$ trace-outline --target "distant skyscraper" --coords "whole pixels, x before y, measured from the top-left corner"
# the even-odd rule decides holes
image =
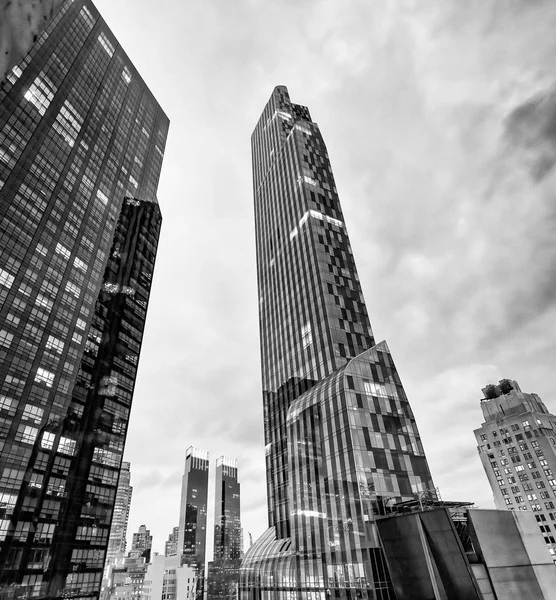
[[[497,385],[489,385],[482,390],[484,395],[481,406],[485,422],[474,433],[477,440],[479,455],[493,492],[496,507],[501,509],[533,511],[542,535],[550,553],[556,562],[556,416],[550,413],[538,395],[522,392],[516,381],[504,379]]]
[[[305,107],[291,103],[286,87],[279,86],[274,91],[256,127],[252,139],[264,413],[268,497],[269,529],[247,552],[242,564],[240,597],[336,598],[391,599],[395,597],[374,520],[388,502],[412,500],[433,485],[413,414],[386,343],[375,344],[324,140]]]
[[[168,557],[178,554],[177,553],[179,534],[179,527],[174,527],[171,534],[170,534],[168,539],[165,543],[165,556]]]
[[[122,462],[116,495],[114,511],[109,537],[105,563],[104,576],[105,583],[102,584],[107,586],[110,576],[110,569],[115,565],[117,560],[121,560],[125,556],[127,528],[133,488],[130,483],[131,479],[130,462]]]
[[[204,593],[204,576],[206,549],[206,528],[209,468],[209,453],[191,446],[186,452],[185,470],[182,482],[178,544],[178,551],[181,555],[181,564],[189,566],[194,568],[198,578],[198,596],[202,598]]]
[[[208,576],[208,600],[232,600],[236,598],[239,578],[239,568],[242,551],[242,546],[240,504],[240,485],[238,481],[238,475],[237,460],[222,456],[216,460],[215,509],[214,550],[213,558]]]
[[[149,529],[147,529],[145,525],[141,525],[136,533],[133,533],[132,541],[132,545],[130,553],[130,557],[136,557],[143,556],[148,564],[150,560],[153,539]]]
[[[99,593],[135,381],[161,223],[156,195],[169,121],[90,0],[66,0],[24,58],[0,86],[0,486],[2,513],[0,521],[0,597],[96,597]]]

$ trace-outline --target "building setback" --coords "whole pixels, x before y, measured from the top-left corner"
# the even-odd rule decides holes
[[[0,88],[0,489],[2,513],[0,521],[0,597],[96,597],[99,593],[143,334],[161,222],[156,195],[169,121],[90,0],[65,1],[21,62],[14,66]]]
[[[242,540],[240,502],[240,485],[238,479],[238,471],[237,460],[222,456],[216,460],[214,546],[213,561],[209,563],[208,582],[208,600],[231,600],[236,598],[239,578],[239,569],[242,552]]]
[[[267,532],[248,550],[242,563],[239,598],[284,597],[390,600],[395,596],[374,520],[387,503],[416,499],[422,493],[434,494],[434,487],[413,414],[386,343],[375,343],[325,145],[317,124],[312,121],[307,108],[292,103],[284,86],[276,87],[252,135],[256,234],[269,526]]]
[[[538,395],[522,392],[516,381],[504,379],[497,385],[489,385],[482,390],[484,395],[481,406],[485,421],[480,428],[474,431],[480,458],[494,495],[495,504],[498,509],[532,511],[535,515],[539,530],[555,563],[556,561],[556,417],[550,413]]]
[[[180,517],[178,537],[178,552],[181,557],[180,564],[193,568],[197,578],[197,595],[202,599],[204,592],[204,585],[206,546],[206,529],[209,469],[209,453],[201,449],[190,447],[186,450],[185,471],[183,476],[180,509]]]

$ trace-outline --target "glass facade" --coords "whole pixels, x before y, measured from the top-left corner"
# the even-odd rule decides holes
[[[135,381],[161,223],[156,195],[169,121],[90,0],[66,0],[22,61],[0,86],[0,598],[39,597],[96,597],[99,593]]]
[[[209,564],[208,583],[208,600],[231,600],[236,598],[239,578],[239,567],[242,554],[242,539],[240,505],[240,485],[238,481],[238,473],[237,460],[224,457],[219,457],[216,463],[215,523],[214,536],[214,550],[213,561]]]
[[[317,124],[312,121],[307,108],[291,103],[286,87],[276,87],[253,133],[252,142],[267,480],[269,529],[248,551],[242,563],[239,598],[339,598],[390,599],[395,597],[376,529],[375,518],[389,502],[411,500],[434,488],[415,420],[386,342],[375,344],[326,148]]]
[[[186,450],[185,471],[182,482],[182,488],[180,508],[180,519],[178,535],[178,551],[181,555],[180,564],[193,568],[197,578],[196,587],[196,597],[203,598],[204,592],[204,583],[206,548],[206,529],[209,469],[209,453],[198,448],[191,447]]]

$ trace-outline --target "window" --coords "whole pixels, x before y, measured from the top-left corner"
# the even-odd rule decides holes
[[[66,259],[69,259],[71,255],[71,251],[62,245],[63,244],[58,243],[55,251]]]
[[[528,447],[526,443],[523,442],[519,444],[519,446],[520,450],[524,451],[528,449]]]
[[[504,500],[506,505],[510,505],[512,504],[512,500],[509,498],[505,498],[505,500]]]
[[[32,421],[37,424],[40,424],[44,411],[44,410],[36,406],[30,404],[26,404],[22,417],[22,418],[27,420]]]
[[[527,494],[527,499],[530,501],[536,501],[537,499],[537,498],[536,494],[532,493],[533,494]]]
[[[528,430],[530,427],[530,425],[528,420],[522,422],[522,425],[525,430]]]
[[[5,346],[3,347],[9,348],[12,342],[14,335],[4,330],[0,330],[0,346]]]
[[[71,293],[77,298],[79,298],[81,291],[81,289],[77,286],[71,282],[67,281],[65,290]]]
[[[76,441],[66,437],[62,436],[58,448],[58,452],[72,456],[75,454]]]
[[[55,438],[55,434],[48,432],[44,432],[42,438],[41,443],[41,447],[44,449],[50,450],[54,447],[53,446]]]
[[[2,269],[0,269],[0,286],[6,287],[9,289],[12,285],[15,278],[15,277],[6,271]]]
[[[518,467],[517,465],[515,469],[517,471],[515,472],[519,472],[523,471],[525,467],[522,465],[518,465]]]
[[[527,463],[527,467],[530,469],[534,469],[536,468],[536,464],[533,460],[532,462]]]
[[[47,387],[52,387],[54,379],[54,373],[48,371],[44,369],[39,367],[35,376],[35,382],[41,382],[45,383]]]
[[[535,512],[540,511],[541,511],[541,507],[540,504],[531,504],[531,510]]]
[[[480,438],[482,442],[483,441],[486,441],[487,437],[485,434],[481,434]]]
[[[29,444],[33,444],[38,434],[38,429],[27,425],[20,425],[15,436],[15,440],[20,442]]]
[[[46,344],[46,349],[50,349],[59,354],[61,354],[63,350],[64,346],[63,342],[53,336],[49,336],[49,337]]]
[[[524,501],[522,496],[515,496],[515,502],[518,504],[523,503],[523,501]]]
[[[548,501],[550,502],[545,502],[545,505],[546,509],[554,509],[554,505],[552,501]]]
[[[114,47],[104,32],[101,32],[98,38],[98,40],[103,48],[107,52],[110,57],[112,57],[114,53]]]

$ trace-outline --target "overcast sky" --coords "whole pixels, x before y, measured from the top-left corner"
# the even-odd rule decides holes
[[[554,73],[556,4],[553,0],[372,0],[156,0],[96,0],[96,4],[172,121],[158,195],[164,219],[126,451],[132,466],[133,497],[129,533],[144,522],[154,533],[154,549],[163,552],[166,536],[178,522],[180,489],[186,448],[192,444],[210,451],[213,462],[221,453],[239,458],[244,531],[256,539],[267,526],[250,146],[250,135],[274,86],[287,84],[293,102],[307,105],[327,144],[375,336],[388,341],[417,420],[435,482],[444,499],[473,501],[482,507],[493,507],[491,492],[479,460],[472,430],[482,424],[481,388],[504,377],[516,379],[524,391],[539,393],[553,413],[556,409],[554,376],[556,327],[555,241],[556,77]]]

